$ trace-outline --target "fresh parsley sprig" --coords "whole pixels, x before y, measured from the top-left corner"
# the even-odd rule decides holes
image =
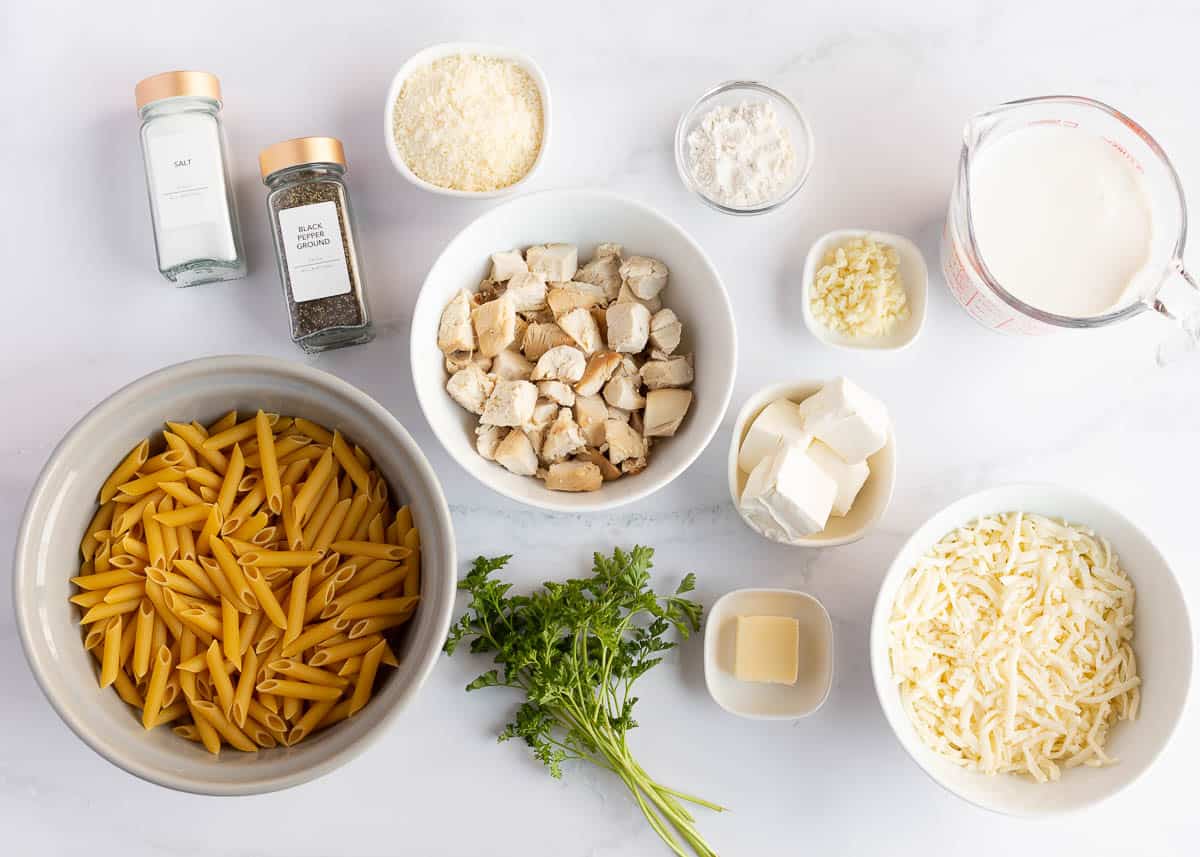
[[[444,649],[451,656],[462,641],[469,641],[470,652],[491,654],[496,666],[467,684],[468,692],[488,687],[512,687],[526,695],[512,720],[500,734],[499,741],[521,739],[556,778],[562,776],[562,763],[570,759],[586,760],[612,772],[624,782],[653,829],[679,857],[689,857],[680,839],[699,857],[715,857],[715,851],[700,837],[686,803],[723,811],[720,806],[653,781],[632,756],[626,734],[638,725],[632,714],[638,698],[630,694],[634,682],[661,661],[663,654],[678,645],[665,637],[673,628],[683,640],[700,628],[702,607],[684,595],[694,589],[695,575],[687,574],[672,595],[660,596],[650,588],[653,549],[639,546],[627,553],[617,548],[609,558],[596,553],[591,577],[544,583],[541,590],[529,595],[510,595],[512,585],[493,577],[512,557],[478,558],[458,587],[471,595],[467,611],[452,627]]]

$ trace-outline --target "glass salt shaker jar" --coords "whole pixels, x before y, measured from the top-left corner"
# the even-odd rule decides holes
[[[159,272],[178,287],[245,277],[247,273],[234,196],[230,182],[221,116],[221,93],[218,79],[210,73],[195,71],[172,71],[148,77],[135,86],[135,99],[142,122],[140,133]]]
[[[262,178],[269,190],[267,202],[282,285],[288,307],[293,341],[308,353],[369,342],[375,337],[363,288],[352,214],[344,178],[346,165],[342,143],[333,137],[305,137],[274,144],[259,153]]]

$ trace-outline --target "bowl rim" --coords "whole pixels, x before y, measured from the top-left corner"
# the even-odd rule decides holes
[[[685,472],[709,446],[723,422],[728,409],[736,379],[738,359],[738,342],[736,320],[730,298],[718,271],[709,256],[688,232],[656,208],[613,191],[584,188],[561,188],[528,193],[503,202],[471,221],[451,239],[429,268],[413,308],[410,330],[410,369],[419,406],[431,431],[448,454],[468,475],[493,492],[524,505],[553,512],[569,514],[608,511],[642,500],[665,487]],[[607,493],[602,489],[592,493],[597,499],[587,502],[579,500],[569,506],[554,500],[555,493],[545,488],[535,498],[520,496],[476,475],[466,464],[467,458],[458,454],[435,428],[429,415],[433,405],[422,392],[424,385],[418,377],[420,339],[413,331],[428,302],[433,301],[430,278],[443,261],[454,254],[469,231],[488,219],[504,219],[510,206],[541,198],[551,204],[558,198],[570,199],[574,197],[601,199],[632,207],[660,221],[679,235],[709,270],[717,286],[720,302],[717,309],[728,321],[731,345],[727,371],[728,378],[721,396],[716,418],[700,443],[671,471],[648,469],[637,478],[646,485],[621,498],[600,499]],[[645,479],[652,472],[655,479]]]
[[[824,537],[819,532],[794,542],[779,542],[764,535],[752,527],[741,511],[738,490],[738,456],[745,427],[752,410],[761,410],[775,400],[789,398],[796,391],[810,387],[816,388],[808,395],[813,395],[834,378],[823,380],[816,379],[777,382],[763,387],[749,396],[736,416],[733,424],[727,461],[727,479],[731,502],[743,523],[758,536],[787,547],[804,548],[819,548],[834,547],[854,543],[865,537],[883,518],[890,506],[895,490],[898,451],[894,427],[889,413],[888,439],[883,449],[890,448],[891,466],[887,468],[886,494],[875,513],[857,529],[838,537]],[[877,472],[872,471],[868,481]]]
[[[755,216],[769,213],[782,207],[794,197],[806,183],[811,173],[815,155],[815,137],[806,116],[793,99],[778,89],[760,81],[747,79],[730,79],[717,84],[700,95],[681,115],[676,125],[673,147],[676,168],[683,185],[709,207],[721,213],[736,216]],[[725,205],[709,197],[697,187],[685,163],[684,148],[686,141],[686,131],[692,120],[709,99],[733,90],[748,90],[763,94],[782,103],[798,123],[804,134],[805,157],[795,181],[784,194],[775,199],[756,206],[742,207]]]
[[[449,41],[431,45],[410,56],[394,75],[388,89],[384,107],[383,126],[385,147],[390,161],[398,173],[415,186],[426,191],[448,197],[470,199],[489,199],[507,196],[522,188],[534,175],[543,163],[550,141],[552,124],[551,95],[548,79],[539,65],[525,52],[498,44],[464,41]],[[488,191],[472,191],[440,187],[417,176],[407,164],[396,147],[392,127],[395,104],[405,81],[422,65],[455,54],[473,54],[511,60],[522,66],[537,85],[542,103],[542,140],[537,156],[525,175],[511,185]]]
[[[1077,813],[1112,799],[1146,775],[1170,744],[1191,701],[1194,640],[1188,604],[1176,573],[1153,539],[1134,521],[1113,506],[1082,490],[1050,482],[1023,481],[997,484],[960,497],[931,513],[909,536],[897,550],[880,582],[872,609],[868,634],[868,659],[876,700],[894,737],[906,754],[929,779],[946,792],[975,807],[1000,815],[1021,818],[1049,818]],[[892,580],[909,569],[899,565],[899,558],[906,553],[932,521],[960,505],[967,506],[1009,492],[1046,492],[1083,501],[1114,516],[1142,538],[1167,572],[1165,580],[1183,606],[1185,646],[1188,667],[1183,699],[1158,747],[1141,768],[1106,794],[1072,807],[1026,811],[977,800],[962,793],[938,777],[900,735],[896,720],[907,716],[902,711],[896,712],[884,701],[890,687],[890,667],[887,663],[887,645],[884,634],[892,601],[885,602],[884,594]],[[917,740],[916,746],[925,747]]]
[[[836,670],[836,635],[831,616],[823,602],[812,593],[802,590],[780,587],[745,587],[731,590],[720,596],[709,609],[704,628],[704,674],[706,690],[715,703],[726,712],[745,719],[766,721],[795,720],[803,719],[815,714],[823,707],[831,694]],[[715,653],[710,650],[710,635],[714,640],[711,646],[716,647],[714,624],[712,618],[719,615],[726,602],[741,596],[755,594],[768,595],[808,600],[817,606],[824,621],[823,626],[827,633],[829,654],[828,675],[822,695],[813,707],[801,713],[777,714],[765,714],[752,711],[737,710],[728,706],[713,690],[711,673],[715,666]]]
[[[815,240],[806,254],[802,271],[801,294],[801,305],[803,321],[811,334],[821,344],[837,349],[859,353],[866,352],[894,353],[905,350],[914,344],[924,329],[928,311],[929,267],[924,254],[913,240],[901,234],[874,229],[856,228],[845,228],[826,232]],[[880,337],[865,337],[861,345],[849,340],[839,339],[812,315],[810,301],[817,263],[830,244],[846,240],[867,237],[880,243],[890,244],[919,262],[922,275],[919,286],[914,290],[907,282],[904,287],[908,293],[910,312],[913,306],[913,293],[921,294],[920,313],[913,321],[911,334],[904,340],[895,345],[869,344]]]
[[[443,638],[450,625],[456,586],[457,558],[453,527],[449,509],[435,472],[403,424],[374,398],[343,379],[315,367],[270,356],[239,354],[201,357],[169,365],[146,374],[120,387],[82,415],[50,452],[29,493],[14,547],[12,594],[18,637],[27,663],[40,690],[57,714],[76,736],[106,761],[142,780],[180,792],[218,796],[232,796],[267,793],[293,787],[318,778],[351,761],[382,736],[385,730],[411,701],[432,672],[442,651],[438,647],[418,658],[412,681],[376,724],[346,748],[324,760],[293,772],[230,784],[149,766],[115,752],[99,733],[62,706],[46,680],[52,670],[38,658],[33,639],[40,621],[30,613],[35,608],[33,592],[26,590],[37,564],[24,561],[34,549],[32,529],[35,508],[44,502],[51,472],[70,448],[83,442],[83,436],[93,422],[120,412],[125,404],[137,398],[144,388],[166,378],[192,374],[207,375],[216,372],[274,372],[317,385],[351,401],[392,428],[400,445],[406,447],[423,479],[433,488],[428,511],[449,536],[446,548],[453,572],[445,577],[446,607],[433,619]]]

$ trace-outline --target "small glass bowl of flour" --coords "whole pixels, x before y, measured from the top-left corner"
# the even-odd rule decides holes
[[[812,133],[803,115],[789,97],[762,83],[745,81],[731,81],[719,85],[702,95],[681,117],[675,133],[675,160],[682,183],[712,208],[730,215],[754,215],[773,211],[792,198],[808,178],[813,148]]]

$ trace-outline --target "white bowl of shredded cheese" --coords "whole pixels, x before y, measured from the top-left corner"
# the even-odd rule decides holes
[[[427,191],[452,197],[489,198],[510,194],[527,183],[541,164],[548,145],[551,122],[551,103],[548,82],[540,67],[528,55],[505,47],[466,42],[450,42],[427,47],[407,60],[391,81],[384,107],[385,148],[396,170],[411,183]]]
[[[1169,565],[1147,536],[1120,513],[1073,489],[1041,484],[1017,484],[986,490],[959,500],[930,518],[903,546],[883,580],[872,617],[870,655],[876,691],[885,716],[905,750],[936,783],[978,807],[1012,815],[1047,816],[1080,809],[1112,796],[1140,776],[1165,748],[1184,709],[1192,670],[1193,642],[1184,596]]]

